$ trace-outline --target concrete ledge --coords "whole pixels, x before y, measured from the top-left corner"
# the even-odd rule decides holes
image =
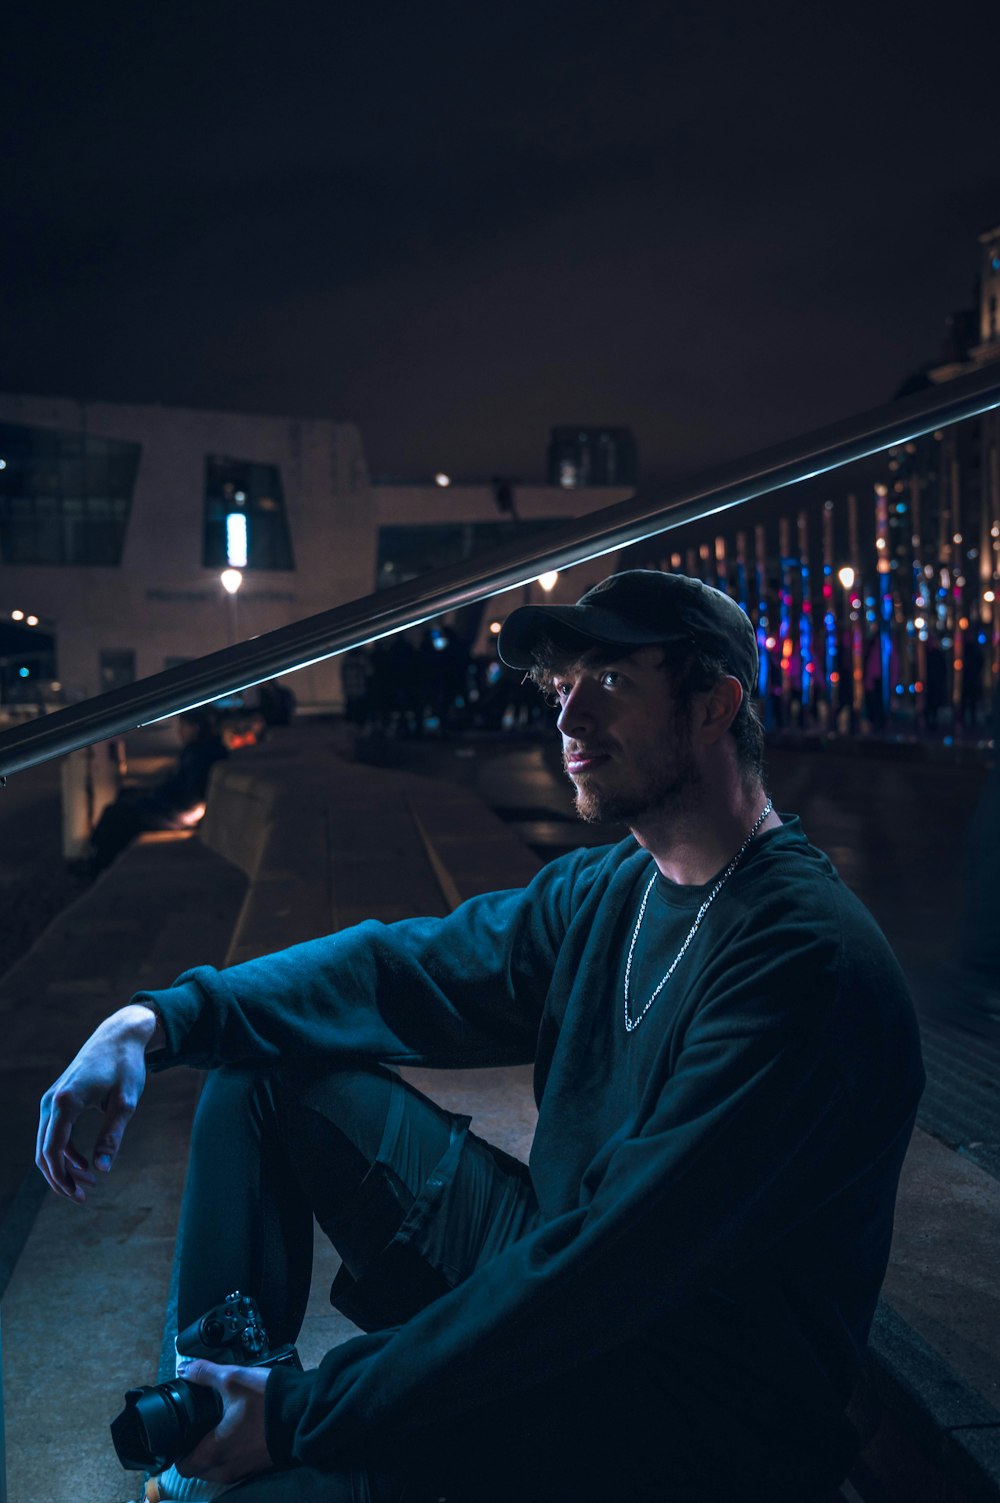
[[[32,1164],[39,1098],[99,1021],[143,984],[164,985],[196,959],[221,965],[246,884],[241,873],[194,840],[137,843],[51,924],[36,944],[0,981],[0,1022],[5,1038],[0,1115],[4,1144],[0,1234],[0,1294],[3,1298],[5,1430],[10,1503],[32,1503],[52,1496],[56,1478],[72,1478],[71,1493],[112,1502],[127,1495],[130,1484],[115,1458],[107,1429],[128,1387],[154,1373],[198,1075],[183,1070],[150,1082],[115,1169],[81,1208],[52,1196]],[[96,1126],[96,1116],[80,1123],[84,1152]],[[67,1424],[67,1395],[71,1393],[74,1421]]]
[[[856,1400],[855,1422],[872,1433],[853,1478],[864,1496],[893,1503],[996,1503],[1000,1496],[1000,1414],[954,1372],[936,1351],[883,1299],[879,1304],[873,1327],[864,1382]]]

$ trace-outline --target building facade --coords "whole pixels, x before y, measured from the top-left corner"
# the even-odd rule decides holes
[[[495,485],[372,484],[360,432],[350,423],[142,405],[83,403],[70,399],[0,393],[0,699],[53,704],[78,700],[363,596],[497,544],[626,498],[631,487],[577,488],[517,486],[513,508],[500,509]],[[341,701],[338,661],[332,658],[296,673],[295,692],[301,704],[334,705]],[[570,579],[557,583],[550,598],[577,598],[579,587]],[[229,594],[220,581],[227,568],[239,571],[239,589]],[[489,609],[502,612],[524,597],[518,590],[515,601],[496,600]]]

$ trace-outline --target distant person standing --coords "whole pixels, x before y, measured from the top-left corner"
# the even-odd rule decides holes
[[[344,714],[348,723],[361,728],[369,717],[369,687],[372,671],[370,653],[366,647],[357,647],[346,653],[341,661],[341,682],[344,699]]]
[[[961,725],[974,728],[978,725],[983,683],[984,653],[979,639],[980,625],[975,620],[963,634],[962,678],[961,697]]]
[[[259,708],[267,727],[290,725],[296,705],[296,697],[293,691],[275,679],[261,685],[259,691]]]
[[[881,639],[879,631],[873,629],[865,645],[863,663],[863,681],[866,715],[873,729],[882,731],[885,721],[883,690],[883,677]]]
[[[930,633],[926,646],[926,723],[929,729],[937,729],[939,713],[946,703],[947,697],[947,665],[944,651],[936,634]]]

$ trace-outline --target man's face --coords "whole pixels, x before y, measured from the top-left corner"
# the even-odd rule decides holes
[[[562,736],[564,766],[575,787],[577,812],[587,822],[618,821],[634,825],[646,814],[671,812],[688,806],[699,783],[689,718],[677,709],[670,677],[663,669],[664,650],[655,645],[611,661],[591,654],[552,675],[552,689],[559,706],[558,727]]]

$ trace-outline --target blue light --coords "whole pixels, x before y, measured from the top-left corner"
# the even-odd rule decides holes
[[[30,670],[26,666],[22,666],[18,671],[21,678],[28,678],[30,675]]]
[[[226,523],[227,562],[232,568],[246,568],[248,561],[248,531],[246,514],[237,512],[227,514]]]

